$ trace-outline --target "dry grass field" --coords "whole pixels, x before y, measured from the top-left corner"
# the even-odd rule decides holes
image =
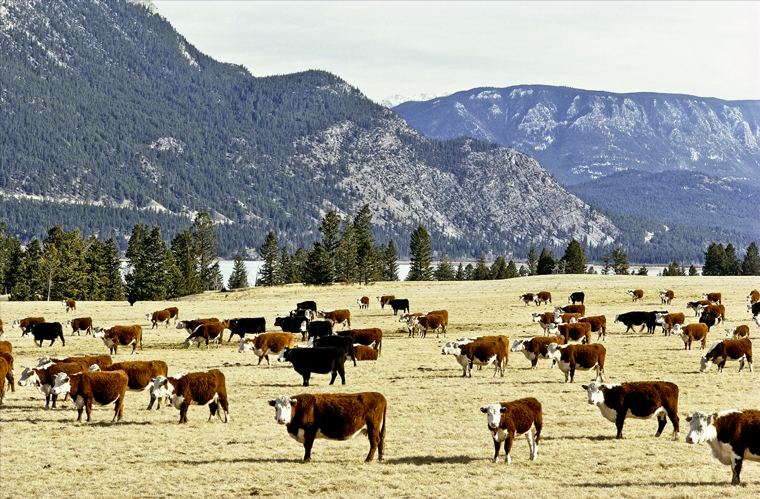
[[[65,356],[108,353],[101,340],[66,335],[66,346],[38,347],[10,326],[13,320],[33,315],[64,323],[70,317],[91,316],[96,325],[142,324],[145,348],[132,357],[122,349],[113,361],[162,359],[168,363],[170,374],[219,368],[225,375],[230,404],[231,423],[208,422],[208,407],[191,406],[187,425],[178,425],[179,412],[171,407],[147,412],[148,393],[127,392],[123,421],[112,424],[113,406],[94,406],[92,423],[75,424],[76,410],[71,402],[60,403],[57,410],[44,411],[44,398],[35,388],[17,386],[0,409],[0,492],[3,498],[116,497],[391,497],[590,497],[673,498],[758,497],[760,493],[760,463],[745,462],[742,487],[730,486],[731,470],[712,458],[708,446],[686,445],[687,415],[694,411],[760,407],[759,373],[738,372],[738,363],[729,363],[724,373],[699,373],[700,349],[685,351],[679,337],[624,332],[625,326],[613,323],[615,314],[633,310],[662,310],[656,290],[668,287],[676,292],[674,304],[664,308],[689,314],[684,304],[707,291],[722,291],[730,325],[751,324],[751,339],[758,339],[758,330],[746,311],[746,294],[760,285],[757,278],[582,276],[529,277],[502,281],[451,283],[400,283],[320,288],[293,286],[225,294],[208,294],[171,303],[124,303],[79,302],[77,312],[66,314],[61,303],[0,303],[0,316],[5,324],[6,340],[13,342],[17,380],[24,366],[35,365],[42,355]],[[626,420],[623,440],[615,440],[615,426],[590,405],[581,384],[591,380],[593,373],[579,370],[572,385],[544,359],[533,372],[523,354],[511,354],[504,378],[494,378],[490,367],[464,380],[454,357],[441,355],[444,338],[408,339],[390,309],[381,310],[374,296],[388,294],[409,298],[414,312],[446,308],[450,316],[449,339],[465,336],[503,334],[511,340],[543,334],[530,313],[551,308],[526,306],[517,299],[522,292],[550,290],[556,304],[565,304],[571,291],[585,290],[587,314],[608,317],[606,381],[668,380],[680,386],[681,439],[673,442],[670,421],[660,439],[655,439],[656,420]],[[321,309],[350,308],[353,327],[380,327],[384,332],[383,352],[377,362],[346,363],[347,384],[328,386],[329,375],[313,375],[310,388],[301,387],[302,378],[287,365],[257,366],[254,354],[239,354],[236,341],[217,349],[182,349],[185,333],[172,327],[151,330],[144,313],[175,304],[183,317],[265,317],[270,331],[277,315],[285,315],[303,299],[314,299]],[[388,400],[385,462],[363,463],[369,444],[363,435],[347,442],[316,440],[310,464],[300,464],[304,449],[279,426],[267,401],[281,394],[380,391]],[[525,437],[515,439],[511,465],[491,463],[493,444],[480,406],[533,395],[543,404],[544,426],[536,462],[530,462]],[[644,303],[632,304],[626,288],[645,289]],[[713,328],[707,343],[725,337],[722,324]],[[360,311],[355,300],[364,295],[371,297],[370,309]]]

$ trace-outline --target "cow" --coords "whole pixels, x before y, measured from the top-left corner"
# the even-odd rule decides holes
[[[616,315],[614,322],[615,323],[621,322],[628,327],[625,332],[632,331],[634,326],[641,326],[640,332],[642,332],[646,324],[648,317],[648,313],[643,311],[632,311]]]
[[[41,348],[43,340],[51,340],[50,346],[52,346],[57,338],[60,338],[62,345],[65,346],[65,342],[64,338],[62,325],[58,322],[42,322],[30,325],[27,329],[27,332],[31,334],[36,345],[38,343]]]
[[[458,362],[463,368],[463,373],[462,377],[471,377],[472,368],[474,365],[483,366],[494,364],[495,368],[494,377],[498,375],[503,377],[505,369],[508,363],[508,338],[502,335],[498,336],[488,336],[480,337],[470,342],[450,342],[445,345],[442,350],[442,354],[446,355],[450,354],[455,356]]]
[[[542,328],[544,332],[544,336],[548,334],[548,328],[550,324],[554,323],[554,318],[555,316],[553,312],[546,312],[542,313],[532,313],[532,321],[539,324]]]
[[[313,310],[309,309],[297,309],[293,310],[289,313],[289,317],[304,318],[309,321],[313,320],[317,317],[317,313]]]
[[[111,354],[117,354],[119,344],[120,345],[133,347],[131,355],[134,355],[138,343],[142,351],[142,329],[140,325],[124,326],[117,325],[109,328],[96,328],[96,332],[92,336],[101,338],[109,349]]]
[[[569,296],[568,301],[568,303],[576,304],[576,302],[579,302],[580,304],[584,304],[585,298],[585,293],[583,292],[574,292]]]
[[[179,312],[177,307],[169,307],[164,310],[167,310],[170,314],[170,318],[174,320],[175,326],[178,319]]]
[[[86,410],[87,422],[91,422],[91,413],[93,401],[101,405],[115,404],[114,416],[112,421],[120,420],[123,416],[124,397],[128,386],[129,376],[123,371],[119,370],[111,372],[85,372],[70,374],[63,372],[56,375],[52,393],[59,396],[68,393],[76,405],[78,412],[77,422],[81,422],[82,412]]]
[[[303,302],[297,303],[296,308],[299,309],[307,309],[313,311],[315,314],[317,311],[317,306],[315,302],[316,301],[305,301]]]
[[[707,300],[715,304],[721,304],[721,297],[722,299],[721,293],[703,293],[702,298],[703,300]]]
[[[687,309],[690,308],[695,311],[695,317],[699,315],[698,309],[700,305],[711,305],[712,303],[708,300],[700,300],[698,301],[693,301],[687,302]]]
[[[336,323],[341,324],[344,329],[347,325],[350,329],[351,324],[350,315],[350,311],[347,309],[337,309],[339,310],[327,311],[318,311],[318,317],[326,319],[332,323],[334,328]]]
[[[430,313],[416,318],[417,327],[423,330],[419,336],[425,338],[429,328],[436,332],[436,338],[438,338],[442,330],[444,337],[447,337],[444,317],[441,315],[433,313]]]
[[[549,337],[534,337],[526,339],[518,339],[514,341],[509,352],[522,352],[531,363],[531,369],[535,371],[539,358],[548,358],[548,345],[551,343],[564,344],[564,338],[559,336],[551,336]],[[554,368],[555,361],[552,365]]]
[[[294,337],[292,333],[283,332],[283,333],[272,332],[259,334],[252,337],[245,337],[240,340],[239,352],[242,353],[251,350],[259,358],[257,366],[261,364],[262,359],[266,359],[269,368],[271,365],[268,354],[278,355],[286,348],[293,348],[294,344]]]
[[[760,293],[757,289],[753,289],[747,297],[747,301],[748,301],[750,305],[760,302]]]
[[[755,316],[760,315],[760,302],[758,302],[747,306],[747,311],[753,316]]]
[[[19,327],[21,329],[22,337],[29,333],[29,327],[34,324],[45,322],[44,317],[29,317],[19,320],[15,320],[12,325],[13,328]]]
[[[230,331],[230,336],[227,343],[229,343],[234,335],[240,336],[241,340],[247,335],[252,335],[261,334],[266,332],[266,320],[263,316],[258,318],[238,318],[229,320],[228,328]]]
[[[333,335],[332,322],[325,320],[310,321],[307,327],[308,338],[316,338]]]
[[[356,365],[356,359],[353,345],[354,341],[351,336],[346,336],[336,335],[334,336],[329,336],[318,338],[314,338],[310,339],[308,345],[311,347],[334,347],[342,349],[345,352],[346,356],[352,359],[355,367]]]
[[[416,330],[417,318],[426,314],[420,313],[410,313],[408,314],[401,314],[399,317],[399,322],[403,322],[406,323],[407,328],[409,332],[409,338],[413,337],[414,333]]]
[[[521,295],[520,295],[519,299],[524,302],[527,307],[530,302],[536,302],[536,293],[525,293]],[[538,303],[535,304],[538,306]]]
[[[705,324],[707,326],[708,330],[708,331],[715,325],[716,321],[717,320],[715,315],[714,314],[709,312],[705,312],[700,316],[699,323]]]
[[[749,365],[750,372],[753,372],[752,358],[752,344],[749,339],[733,340],[728,339],[726,340],[721,340],[713,344],[700,361],[700,372],[707,372],[714,361],[718,367],[718,372],[722,373],[726,363],[728,360],[739,361],[739,373],[743,370],[745,362]]]
[[[749,326],[745,325],[740,325],[733,328],[729,328],[725,329],[727,337],[731,337],[733,339],[740,339],[749,338],[750,331]]]
[[[361,297],[362,298],[357,299],[357,305],[358,303],[360,309],[368,309],[369,303],[369,298],[365,296]]]
[[[66,326],[72,328],[72,337],[75,332],[80,337],[80,331],[85,331],[87,336],[93,333],[92,319],[89,317],[82,317],[68,320]]]
[[[210,413],[208,421],[211,421],[215,413],[224,424],[230,421],[229,408],[224,375],[220,370],[213,369],[205,372],[196,372],[176,375],[171,377],[157,376],[153,381],[151,396],[158,399],[167,398],[175,408],[180,411],[179,424],[187,423],[187,413],[190,405],[209,405]]]
[[[388,304],[393,308],[394,314],[396,316],[399,310],[406,313],[409,313],[409,299],[393,299],[388,301]]]
[[[369,346],[356,343],[353,345],[357,361],[362,361],[369,360],[376,361],[378,358],[378,351],[374,347],[374,345]]]
[[[5,356],[10,354],[0,354],[0,405],[2,405],[5,397],[5,392],[6,378],[10,383],[13,390],[14,384],[12,364],[7,361]]]
[[[112,359],[110,355],[100,355],[96,356],[87,356],[69,357],[61,359],[45,356],[40,359],[36,368],[44,368],[55,363],[76,363],[81,365],[86,369],[95,364],[103,368],[112,364]]]
[[[27,367],[23,370],[20,378],[18,382],[19,386],[35,386],[46,398],[46,410],[51,409],[51,398],[52,400],[52,409],[56,408],[57,395],[52,392],[55,382],[55,376],[62,372],[69,374],[79,373],[85,371],[90,367],[77,362],[60,362],[56,363],[49,363],[41,367]]]
[[[165,327],[168,328],[169,322],[171,318],[171,313],[167,310],[162,310],[158,311],[154,311],[152,314],[147,312],[146,317],[152,324],[151,330],[158,327],[158,323],[165,323]]]
[[[12,345],[10,342],[6,341],[0,341],[0,353],[8,353],[12,354]]]
[[[634,289],[630,289],[626,292],[632,297],[632,301],[635,302],[639,300],[643,300],[644,293],[643,290],[639,289],[633,290]]]
[[[676,335],[680,335],[686,349],[690,350],[693,341],[701,341],[701,349],[704,349],[706,345],[706,338],[709,331],[708,327],[704,324],[700,323],[696,323],[683,326],[679,324],[674,325],[672,333]]]
[[[578,305],[570,304],[572,305],[559,306],[555,306],[554,310],[556,315],[558,311],[562,313],[576,313],[581,315],[581,316],[585,315],[585,305]]]
[[[350,336],[355,344],[356,343],[367,346],[373,345],[378,355],[381,353],[383,336],[382,330],[378,328],[366,328],[364,329],[357,329],[342,331],[338,334],[341,336]]]
[[[303,386],[309,386],[310,377],[312,373],[326,374],[331,373],[331,380],[329,384],[332,385],[339,374],[342,382],[345,386],[345,370],[344,366],[346,357],[345,349],[337,347],[314,347],[312,348],[285,348],[280,354],[278,358],[278,362],[291,362],[296,372],[302,376],[303,380]]]
[[[542,406],[537,399],[530,397],[507,402],[490,404],[479,409],[487,415],[487,423],[489,431],[491,431],[495,449],[493,463],[498,463],[502,442],[503,442],[507,465],[511,464],[511,449],[515,437],[525,434],[529,445],[530,460],[537,460],[537,447],[540,440],[540,435],[542,428]],[[535,437],[532,433],[531,428],[535,428]]]
[[[663,331],[666,336],[672,334],[673,328],[675,324],[685,325],[685,315],[682,313],[656,313],[655,321],[661,325]]]
[[[660,289],[659,294],[661,300],[661,304],[671,304],[672,300],[674,297],[674,292],[671,290],[661,290]]]
[[[280,327],[283,332],[287,332],[295,334],[299,332],[302,336],[302,339],[305,340],[307,335],[307,327],[309,322],[306,318],[292,317],[276,317],[274,324],[275,327]]]
[[[192,342],[196,342],[199,349],[201,344],[205,341],[208,350],[210,341],[216,341],[217,345],[220,349],[223,338],[223,333],[229,324],[228,320],[223,322],[211,322],[199,325],[186,339],[184,343],[184,348],[187,349]]]
[[[442,317],[443,321],[443,333],[446,338],[446,334],[448,325],[449,316],[448,318],[448,311],[444,309],[440,309],[442,310],[436,310],[430,311],[422,315],[437,315]]]
[[[599,339],[606,340],[606,316],[602,315],[598,316],[582,317],[577,321],[581,323],[586,322],[591,325],[591,332],[598,332],[597,342]]]
[[[382,296],[378,296],[376,297],[379,302],[380,302],[381,308],[382,309],[384,309],[385,304],[386,304],[391,300],[395,299],[395,295],[384,295]]]
[[[550,292],[545,291],[541,291],[536,294],[536,296],[535,301],[537,306],[543,303],[545,305],[551,303],[552,303],[552,297]]]
[[[124,371],[128,377],[128,390],[133,391],[149,391],[152,389],[153,379],[159,376],[167,376],[168,368],[166,362],[158,360],[151,361],[134,361],[115,363],[102,368],[94,364],[89,368],[89,372],[99,371],[106,372],[118,371],[119,370]],[[150,401],[147,410],[151,410],[157,399],[150,393]],[[161,404],[159,400],[156,408],[160,410]]]
[[[564,313],[560,310],[555,310],[553,314],[553,323],[573,323],[578,322],[582,315],[578,313]]]
[[[693,444],[707,443],[711,448],[713,457],[723,464],[732,466],[732,485],[739,485],[743,460],[760,461],[760,411],[751,409],[741,411],[735,410],[709,414],[697,410],[693,415],[686,417],[691,426],[686,438],[686,443]]]
[[[725,321],[725,307],[722,305],[715,305],[711,304],[709,305],[700,305],[697,310],[697,313],[703,315],[706,313],[709,313],[716,317],[717,322]]]
[[[657,315],[667,314],[667,311],[650,311],[648,312],[644,312],[645,319],[644,324],[646,326],[648,334],[654,334],[657,326],[659,326],[664,329],[664,325],[657,321]]]
[[[62,304],[65,308],[67,314],[70,311],[76,311],[76,304],[75,300],[71,299],[64,299],[63,301],[62,299]]]
[[[371,448],[364,462],[371,462],[377,450],[379,462],[383,460],[383,452],[386,424],[387,401],[382,394],[375,392],[364,392],[353,394],[302,394],[291,397],[283,395],[269,401],[269,405],[275,408],[275,419],[278,424],[285,425],[289,435],[298,442],[303,444],[305,452],[303,462],[310,462],[312,448],[315,438],[324,438],[334,440],[347,440],[361,433],[368,436]]]
[[[552,342],[548,347],[549,356],[557,361],[558,368],[565,374],[565,382],[574,382],[574,375],[576,370],[587,370],[596,369],[596,381],[604,382],[604,364],[606,356],[606,350],[603,345],[599,344],[581,345],[560,345]]]
[[[585,344],[590,344],[591,332],[591,323],[578,323],[556,324],[551,325],[548,330],[549,334],[561,336],[564,338],[564,345],[572,341],[580,341]]]
[[[654,437],[659,437],[667,424],[666,415],[670,420],[674,428],[673,436],[676,441],[680,435],[678,407],[679,387],[672,382],[656,382],[627,382],[619,384],[598,384],[594,382],[581,387],[588,392],[588,403],[599,408],[603,417],[616,424],[617,432],[616,439],[623,439],[622,430],[626,418],[647,419],[654,417],[658,418],[658,429]]]
[[[176,329],[185,329],[189,335],[201,324],[212,322],[220,322],[218,318],[203,318],[205,319],[182,320],[176,322]]]

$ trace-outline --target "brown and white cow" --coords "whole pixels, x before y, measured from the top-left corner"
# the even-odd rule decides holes
[[[713,457],[723,464],[732,466],[732,484],[739,485],[742,466],[745,459],[760,462],[760,411],[749,409],[742,411],[734,410],[708,414],[701,411],[697,411],[686,419],[690,422],[690,430],[686,438],[686,443],[693,444],[709,443]]]
[[[354,351],[355,357],[357,361],[363,361],[368,360],[376,361],[378,358],[378,352],[373,345],[368,346],[356,343],[352,346],[354,346]]]
[[[93,333],[92,319],[89,317],[83,317],[72,319],[67,321],[67,327],[72,327],[72,337],[75,332],[80,337],[80,331],[85,331],[86,335],[89,335]]]
[[[96,328],[93,337],[101,338],[109,349],[111,354],[117,354],[119,344],[120,345],[133,347],[131,354],[134,354],[138,343],[142,351],[142,329],[140,325],[124,326],[117,325],[109,328]]]
[[[509,345],[507,336],[500,335],[498,336],[484,336],[467,343],[461,342],[450,342],[445,345],[442,350],[442,354],[447,355],[454,355],[458,362],[463,368],[463,377],[470,376],[474,365],[483,366],[494,364],[495,368],[494,377],[498,375],[503,377],[505,369],[508,363],[508,351]]]
[[[551,335],[563,336],[565,345],[571,341],[581,341],[582,343],[589,344],[591,336],[591,323],[579,322],[578,323],[558,324],[554,324],[549,327],[548,330]]]
[[[528,441],[530,456],[530,460],[537,460],[537,447],[540,440],[540,435],[542,428],[542,406],[537,399],[530,397],[507,402],[490,404],[479,409],[486,414],[488,427],[492,434],[495,449],[493,462],[498,462],[498,457],[503,441],[507,464],[511,464],[511,449],[515,436],[525,434]],[[532,428],[535,428],[535,435],[531,432]]]
[[[198,347],[205,341],[208,350],[210,341],[216,341],[217,345],[220,349],[223,338],[223,332],[229,325],[229,320],[221,322],[210,322],[198,325],[196,328],[186,339],[184,343],[184,348],[187,349],[192,342],[196,342]]]
[[[167,376],[168,372],[168,368],[166,362],[157,360],[151,361],[132,361],[116,363],[101,369],[96,364],[90,367],[89,372],[99,371],[106,372],[118,371],[119,370],[124,371],[128,377],[128,390],[133,391],[150,391],[152,387],[153,379],[159,376]],[[147,410],[151,410],[156,398],[150,393],[150,401]],[[161,405],[160,400],[157,405],[157,409],[160,409]]]
[[[294,337],[292,333],[284,332],[280,333],[276,332],[259,334],[252,337],[245,337],[240,340],[239,353],[251,351],[259,358],[257,365],[261,365],[262,359],[267,359],[268,367],[272,367],[267,354],[279,355],[285,348],[294,348]]]
[[[82,372],[73,374],[61,373],[56,375],[52,393],[56,395],[68,394],[74,402],[78,411],[77,422],[81,422],[82,412],[86,409],[87,421],[91,421],[92,402],[102,405],[107,405],[115,402],[115,407],[113,421],[120,420],[123,416],[124,397],[128,386],[129,378],[124,371],[119,370],[111,372]]]
[[[379,302],[380,302],[381,308],[382,309],[384,309],[385,304],[389,302],[391,300],[395,299],[395,295],[384,295],[382,296],[378,296],[376,297]]]
[[[95,364],[102,368],[112,365],[112,359],[110,355],[99,355],[97,356],[82,356],[62,358],[62,359],[45,356],[40,359],[36,368],[43,368],[54,363],[76,363],[82,365],[85,370]]]
[[[684,343],[686,349],[691,349],[691,346],[694,341],[701,341],[700,349],[704,349],[706,345],[706,338],[709,330],[706,324],[700,323],[695,323],[683,326],[679,324],[675,324],[673,328],[673,334],[680,335]]]
[[[553,320],[554,323],[574,323],[579,321],[582,316],[578,313],[567,313],[560,310],[555,310],[553,314],[554,319]]]
[[[548,337],[535,337],[524,339],[518,339],[514,341],[509,352],[522,352],[531,363],[531,369],[536,369],[539,358],[549,358],[548,349],[548,345],[552,343],[564,344],[564,338],[559,336],[552,336]],[[554,367],[555,362],[552,362],[552,367]]]
[[[714,362],[718,367],[718,372],[722,374],[727,360],[739,361],[739,373],[743,370],[745,362],[749,365],[750,372],[753,372],[752,356],[752,342],[748,339],[743,339],[739,340],[721,340],[713,344],[700,361],[700,372],[706,372]]]
[[[543,303],[545,305],[551,303],[552,303],[552,296],[550,292],[545,291],[541,291],[537,293],[535,297],[535,301],[537,306]]]
[[[363,329],[353,329],[345,331],[340,331],[339,336],[351,336],[353,343],[356,343],[367,346],[374,345],[374,348],[379,355],[382,349],[383,331],[378,328],[367,328]]]
[[[657,311],[655,317],[655,322],[662,325],[663,331],[666,336],[672,334],[673,328],[676,324],[683,325],[685,324],[685,315],[682,313],[672,313],[664,314]]]
[[[181,320],[176,323],[176,329],[186,329],[187,333],[190,334],[197,329],[199,325],[211,322],[220,322],[218,318],[205,318],[203,319]]]
[[[546,312],[542,313],[532,313],[532,322],[537,323],[541,326],[544,332],[544,336],[548,334],[548,328],[550,324],[554,323],[554,318],[555,316],[553,312]]]
[[[179,312],[177,307],[168,307],[164,310],[167,310],[170,314],[170,318],[174,320],[175,326],[178,319]]]
[[[704,305],[705,306],[710,305],[713,303],[708,300],[701,300],[697,301],[693,301],[687,302],[687,309],[691,309],[695,311],[695,316],[697,316],[701,313],[698,310],[700,306]]]
[[[581,316],[585,316],[585,305],[581,304],[570,304],[562,306],[555,306],[554,310],[556,315],[558,311],[561,313],[565,313],[578,314]]]
[[[700,305],[697,309],[697,314],[701,315],[707,312],[712,314],[717,320],[717,322],[725,321],[725,306],[721,304],[715,305],[714,303],[709,305]]]
[[[713,303],[716,304],[721,304],[722,302],[721,301],[722,297],[721,293],[703,293],[702,298],[704,300],[708,300]]]
[[[673,291],[668,289],[669,290],[661,290],[659,291],[659,295],[661,300],[661,304],[669,304],[671,303],[673,298],[674,298],[674,293]]]
[[[409,313],[405,314],[399,314],[399,322],[407,323],[405,324],[409,332],[409,338],[413,337],[417,331],[417,318],[426,314],[420,313]]]
[[[760,302],[760,293],[757,289],[753,289],[747,297],[747,301],[748,301],[750,305]]]
[[[346,309],[338,309],[331,311],[320,311],[317,313],[318,317],[323,318],[331,322],[334,328],[336,323],[342,324],[343,328],[351,326],[350,310]]]
[[[448,311],[444,309],[439,310],[435,310],[429,311],[423,315],[437,315],[442,317],[443,321],[443,331],[445,338],[446,335],[449,319]]]
[[[206,372],[199,372],[177,375],[169,377],[159,376],[154,379],[151,395],[156,398],[169,398],[173,406],[180,411],[180,424],[187,422],[187,413],[190,405],[209,405],[210,413],[209,422],[216,413],[220,420],[226,423],[230,421],[228,402],[224,374],[218,370],[214,369]]]
[[[151,329],[157,328],[159,323],[164,323],[167,329],[171,318],[171,313],[167,310],[159,310],[151,313],[147,313],[146,317],[152,324]]]
[[[375,392],[365,392],[353,394],[302,394],[289,397],[282,394],[268,404],[275,408],[275,420],[280,424],[286,426],[289,435],[298,442],[303,444],[305,452],[303,462],[308,463],[311,458],[311,451],[315,438],[322,438],[337,440],[347,440],[361,433],[369,437],[370,449],[365,461],[372,461],[377,450],[379,462],[383,460],[383,452],[386,422],[387,401],[382,394]]]
[[[64,299],[63,301],[62,299],[62,304],[65,308],[67,314],[70,310],[76,311],[76,304],[75,300],[71,299]]]
[[[29,327],[35,324],[45,322],[44,317],[28,317],[20,320],[15,320],[12,325],[13,328],[19,327],[22,333],[21,336],[25,336],[28,332]]]
[[[581,345],[570,344],[562,345],[551,343],[548,347],[548,352],[551,358],[555,359],[559,368],[565,375],[565,382],[574,382],[574,375],[576,370],[587,370],[596,369],[596,376],[595,381],[600,382],[604,382],[604,364],[606,357],[606,350],[603,345],[599,344]]]
[[[519,299],[524,302],[527,307],[529,303],[536,301],[536,297],[537,293],[525,293],[521,295],[520,295]],[[535,304],[538,305],[538,303]]]
[[[55,382],[55,377],[60,373],[73,374],[87,371],[88,367],[80,363],[72,362],[62,362],[58,363],[49,363],[42,367],[35,368],[31,367],[25,367],[18,382],[19,386],[35,386],[46,399],[46,410],[51,408],[51,398],[52,400],[52,409],[56,408],[57,395],[52,392]]]
[[[421,330],[420,335],[421,337],[425,338],[428,330],[431,329],[436,332],[436,337],[437,339],[442,331],[445,337],[447,337],[445,325],[445,320],[444,316],[434,313],[429,313],[416,318],[416,327]]]
[[[4,353],[0,355],[0,405],[2,405],[5,397],[5,392],[6,378],[10,382],[12,390],[14,390],[14,384],[12,364],[7,361],[5,356],[10,354]]]
[[[727,337],[731,337],[731,339],[740,339],[749,338],[750,331],[749,326],[745,325],[740,325],[733,328],[729,328],[725,329]]]
[[[369,303],[369,298],[365,296],[361,297],[362,298],[357,299],[357,305],[358,303],[360,309],[368,309]]]
[[[644,292],[643,290],[639,289],[634,290],[632,289],[628,289],[627,292],[632,298],[632,301],[635,302],[639,300],[643,300]]]
[[[678,408],[678,400],[679,390],[676,384],[669,382],[628,382],[620,384],[598,384],[593,382],[588,385],[581,385],[588,394],[588,403],[599,408],[603,417],[616,424],[617,432],[616,439],[622,439],[622,429],[626,418],[647,419],[654,417],[658,418],[658,429],[654,437],[660,437],[667,421],[665,417],[669,417],[674,429],[673,436],[677,440],[680,435]]]
[[[0,353],[8,353],[12,354],[13,349],[12,348],[12,344],[8,341],[0,341]]]
[[[599,339],[606,340],[606,316],[602,315],[598,316],[582,317],[577,321],[582,323],[585,322],[589,323],[591,327],[591,332],[598,332],[597,342]]]

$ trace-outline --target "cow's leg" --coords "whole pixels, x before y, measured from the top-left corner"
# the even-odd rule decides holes
[[[731,465],[732,469],[732,485],[740,485],[740,475],[742,467],[743,461],[743,457],[740,455],[736,457]]]
[[[153,405],[156,400],[156,397],[151,394],[150,396],[150,400],[147,410],[151,410]],[[160,403],[159,401],[159,405],[160,407]]]
[[[115,403],[115,409],[114,416],[112,420],[112,422],[116,421],[116,420],[120,421],[122,417],[123,414],[124,396],[125,393],[122,393]]]
[[[210,423],[214,415],[218,414],[218,411],[217,413],[219,407],[217,402],[212,400],[209,404],[210,415],[208,421]],[[219,416],[221,420],[221,416],[219,415]]]
[[[665,408],[668,417],[669,417],[674,429],[673,434],[674,440],[678,440],[680,435],[680,420],[677,412],[673,410],[669,406]]]
[[[312,447],[316,436],[316,434],[309,431],[304,432],[304,449],[305,453],[304,456],[303,463],[309,463],[310,461]]]
[[[533,437],[532,431],[529,429],[525,434],[529,447],[529,452],[530,460],[535,460],[534,453],[534,447],[535,443]]]
[[[307,372],[302,374],[303,380],[303,386],[309,386],[310,372]]]
[[[622,431],[624,423],[628,409],[627,407],[621,407],[616,414],[616,424],[617,432],[616,439],[623,439]]]
[[[661,413],[658,417],[658,429],[655,435],[655,437],[660,437],[666,425],[667,421],[666,415]]]
[[[78,417],[76,421],[77,422],[81,422],[82,415],[84,408],[82,407],[83,408],[78,408]]]
[[[369,423],[367,425],[367,434],[369,439],[370,445],[370,449],[365,462],[370,462],[373,458],[379,443],[381,439],[380,436],[380,429]]]
[[[511,450],[515,434],[515,430],[509,430],[504,444],[507,464],[510,465],[511,463]]]
[[[229,413],[228,401],[226,397],[219,397],[218,402],[220,408],[218,414],[219,418],[225,423],[228,423],[230,419]],[[224,413],[224,419],[222,419],[222,410]]]
[[[50,393],[46,395],[46,404],[45,409],[48,410],[50,409],[50,405],[51,399],[51,397],[53,401],[53,405],[52,408],[55,409],[55,402],[57,398],[57,395]]]
[[[534,358],[534,359],[531,360],[531,369],[534,370],[537,368],[537,363],[539,358],[539,354],[536,354]]]
[[[571,362],[570,367],[568,372],[570,381],[572,384],[574,381],[575,368],[575,364]],[[566,383],[567,381],[567,373],[566,375]]]
[[[186,423],[187,423],[187,414],[189,406],[189,402],[186,398],[182,403],[180,407],[180,417],[179,424]]]
[[[496,434],[494,432],[493,436],[494,446],[495,450],[493,460],[494,463],[498,463],[499,457],[499,453],[501,449],[501,442],[498,438]]]
[[[257,364],[257,366],[261,364],[263,358],[266,357],[267,359],[268,365],[269,363],[269,359],[265,352],[263,355],[259,356],[259,360]]]
[[[85,404],[84,408],[86,412],[87,419],[87,423],[91,421],[92,402],[92,398],[88,397],[85,402]],[[79,413],[81,417],[81,409]]]

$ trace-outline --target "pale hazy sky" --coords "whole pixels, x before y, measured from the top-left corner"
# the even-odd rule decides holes
[[[503,87],[522,84],[546,84],[615,92],[663,92],[729,99],[760,99],[760,2],[422,2],[281,2],[153,0],[159,11],[190,43],[217,60],[244,65],[256,77],[322,68],[339,76],[377,102],[394,94],[446,93],[486,86]]]

